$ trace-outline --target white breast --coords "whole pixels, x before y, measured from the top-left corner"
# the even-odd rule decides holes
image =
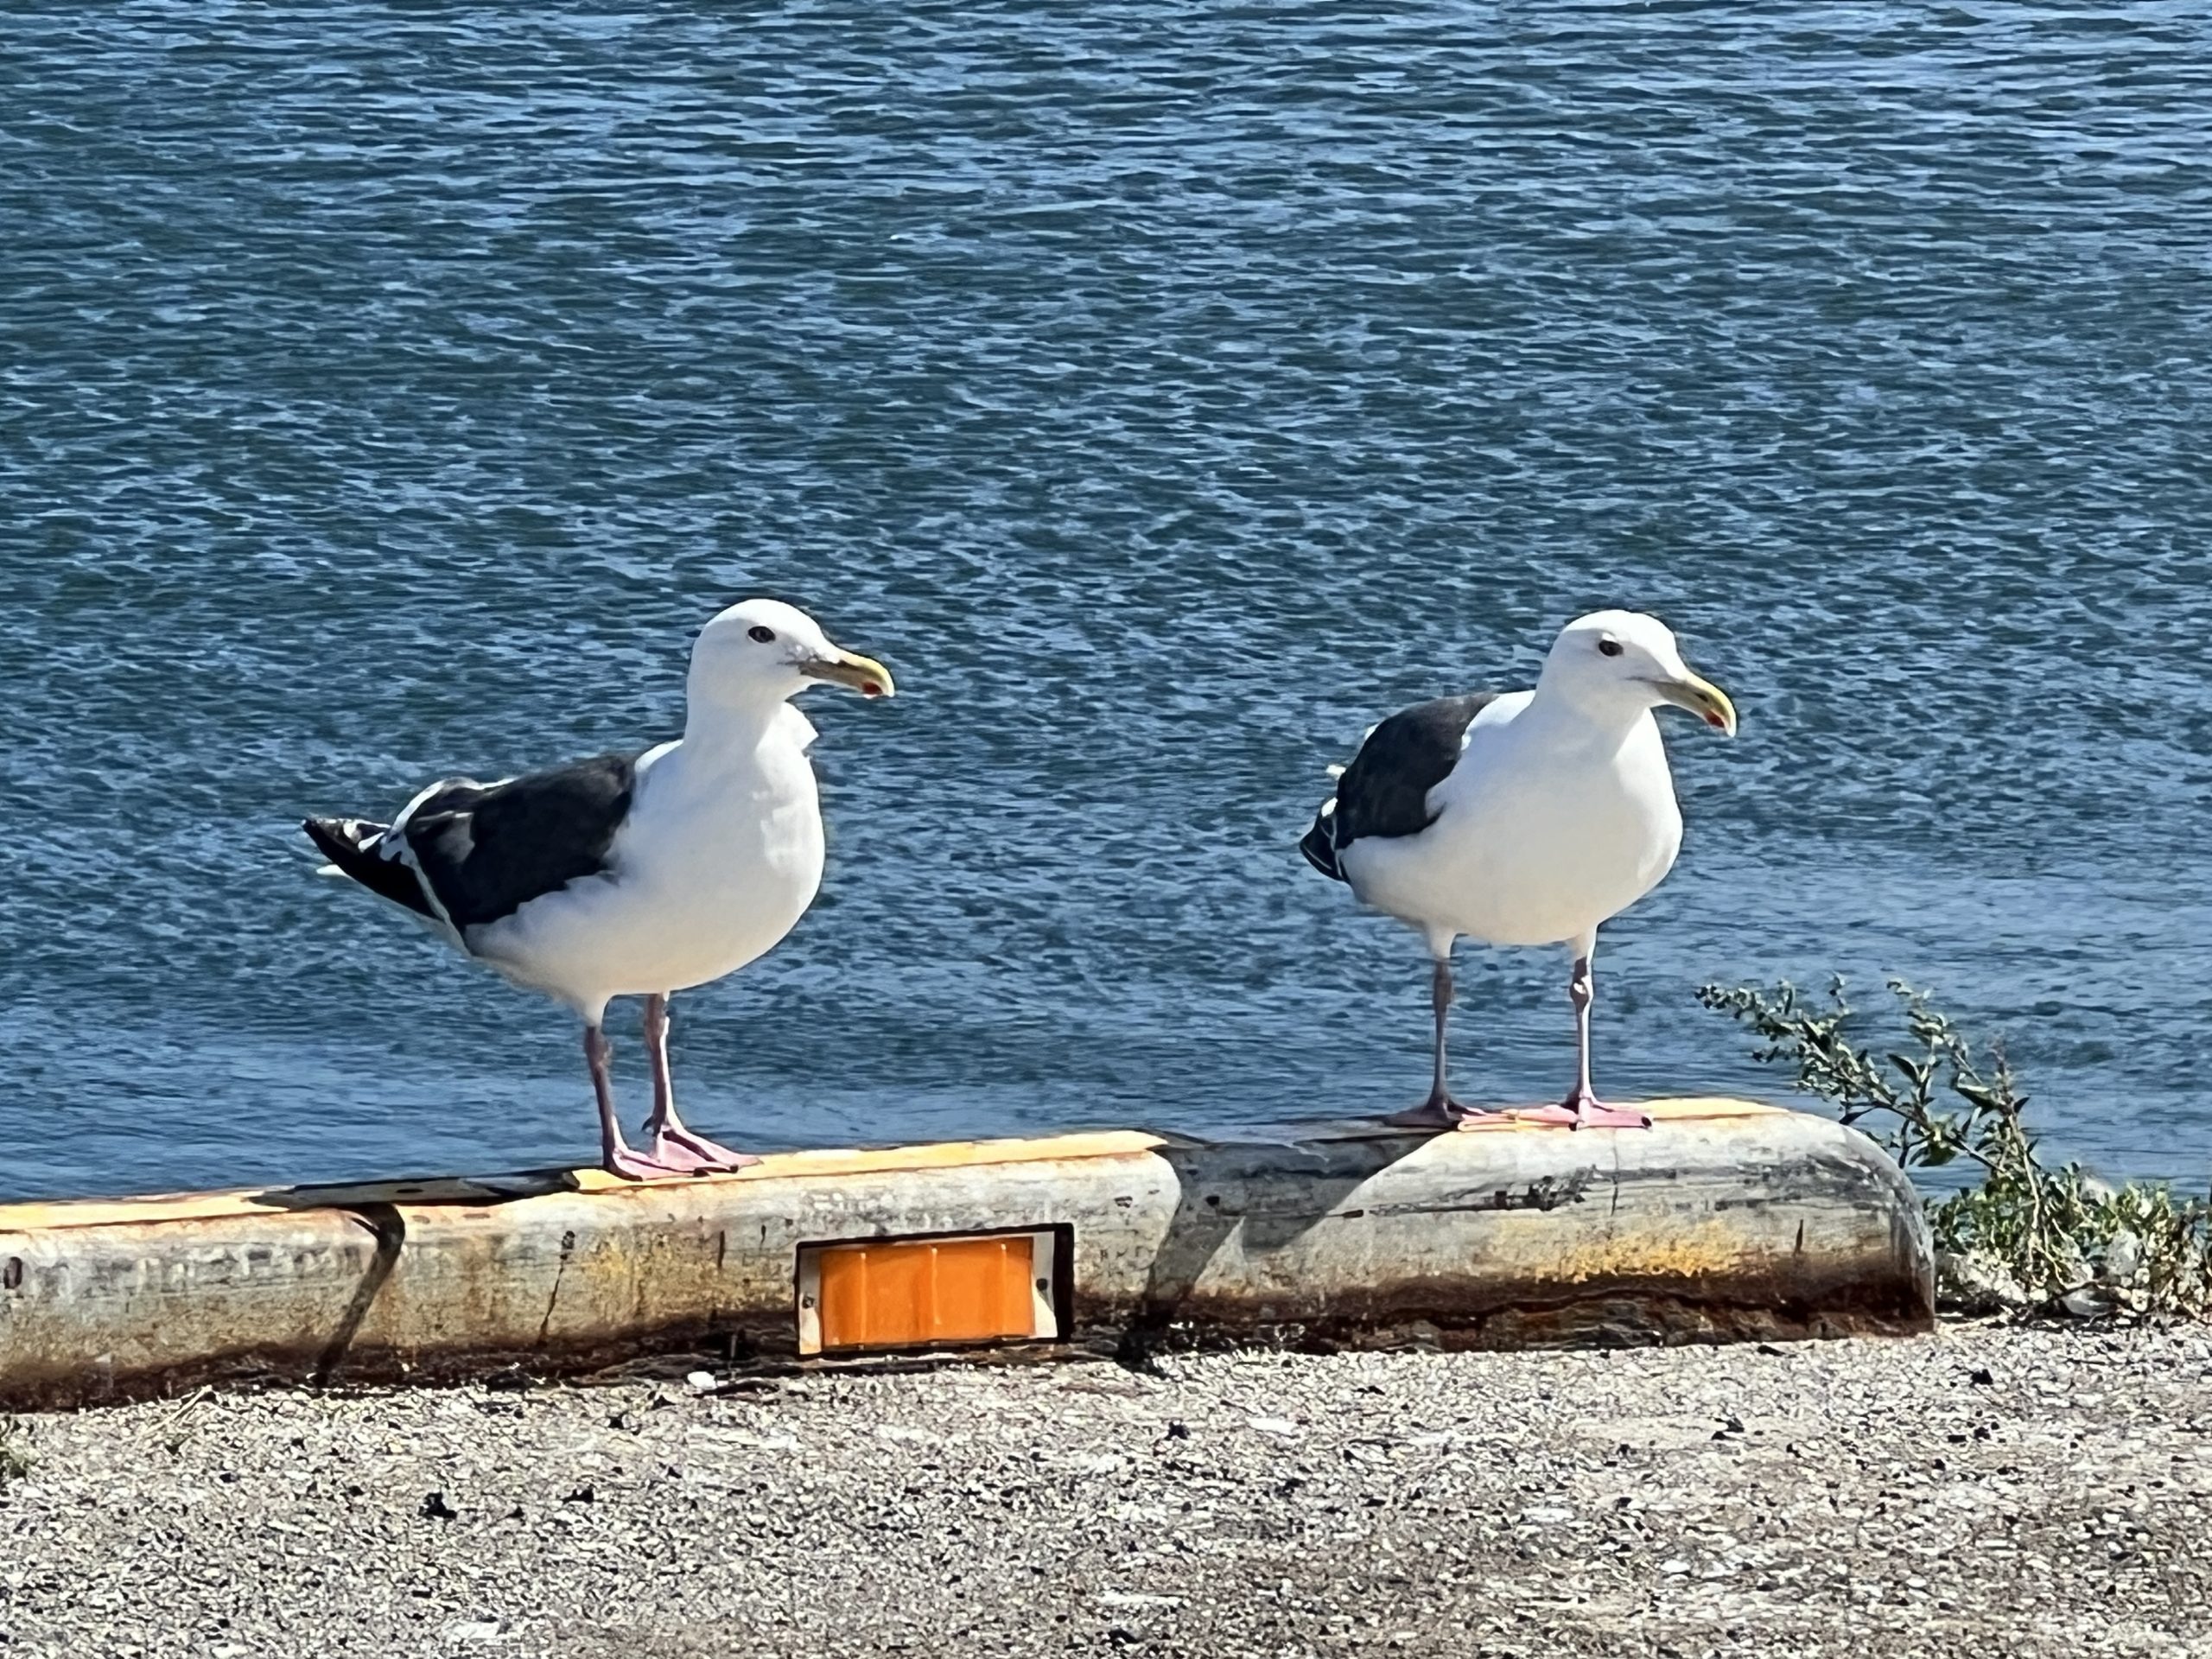
[[[611,849],[611,875],[575,882],[473,934],[471,950],[512,979],[558,997],[593,1017],[609,997],[677,991],[720,978],[744,966],[780,941],[804,912],[818,890],[825,852],[816,781],[804,749],[814,730],[786,704],[753,744],[712,752],[682,744],[666,745],[642,758],[631,816]]]
[[[1419,836],[1356,842],[1345,853],[1344,869],[1361,899],[1423,928],[1446,928],[1494,944],[1533,945],[1575,941],[1637,900],[1665,877],[1680,849],[1681,821],[1658,728],[1647,713],[1616,747],[1557,745],[1518,720],[1526,703],[1471,727],[1462,761],[1428,798],[1437,820]]]

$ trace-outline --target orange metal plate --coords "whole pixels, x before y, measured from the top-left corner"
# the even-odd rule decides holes
[[[1039,1333],[1035,1261],[1033,1236],[1027,1235],[845,1244],[822,1248],[819,1252],[817,1298],[820,1344],[823,1350],[906,1346],[931,1343],[1027,1338]]]

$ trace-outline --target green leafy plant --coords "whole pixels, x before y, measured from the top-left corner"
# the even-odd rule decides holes
[[[30,1456],[22,1446],[18,1439],[19,1426],[12,1418],[0,1418],[0,1491],[3,1491],[11,1483],[28,1475],[33,1466]]]
[[[1976,1046],[1921,991],[1894,979],[1886,1041],[1881,1020],[1851,1005],[1842,980],[1833,980],[1823,1000],[1808,997],[1792,985],[1702,988],[1700,1001],[1743,1023],[1761,1040],[1755,1058],[1795,1066],[1794,1087],[1833,1103],[1842,1122],[1865,1128],[1910,1172],[1939,1172],[1927,1211],[1948,1300],[1955,1306],[2047,1312],[2204,1315],[2212,1310],[2212,1205],[2158,1185],[2132,1183],[2113,1190],[2074,1164],[2049,1165],[2025,1116],[2029,1101],[1999,1046]]]

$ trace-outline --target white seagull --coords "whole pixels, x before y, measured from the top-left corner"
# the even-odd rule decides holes
[[[1597,927],[1654,889],[1674,866],[1682,823],[1655,709],[1675,704],[1732,737],[1738,717],[1727,696],[1685,665],[1672,632],[1655,617],[1614,609],[1580,617],[1559,633],[1533,690],[1441,698],[1401,711],[1371,729],[1300,847],[1321,873],[1349,884],[1357,898],[1422,931],[1433,960],[1433,1085],[1426,1102],[1387,1121],[1408,1127],[1442,1127],[1491,1116],[1456,1102],[1447,1089],[1445,1033],[1452,987],[1449,957],[1459,935],[1507,947],[1567,944],[1574,957],[1569,988],[1578,1029],[1578,1078],[1561,1104],[1512,1116],[1581,1128],[1649,1127],[1646,1115],[1602,1104],[1591,1086],[1590,1020]]]
[[[823,868],[824,839],[814,772],[805,753],[816,731],[788,700],[817,680],[845,684],[870,697],[892,696],[893,677],[880,662],[835,646],[811,617],[786,603],[754,598],[725,609],[702,629],[690,656],[683,737],[636,753],[611,753],[492,784],[448,778],[421,790],[389,825],[355,818],[308,818],[303,828],[338,872],[430,920],[456,947],[518,985],[552,996],[578,1014],[598,1109],[604,1167],[636,1180],[696,1174],[758,1162],[688,1130],[676,1112],[666,1044],[670,995],[734,973],[780,942],[813,901]],[[608,1001],[642,995],[656,1101],[642,1151],[626,1145],[614,1107],[603,1019]]]

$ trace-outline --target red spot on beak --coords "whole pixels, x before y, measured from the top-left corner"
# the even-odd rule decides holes
[[[864,697],[872,699],[882,696],[882,689],[879,683],[872,681],[863,682],[860,689]]]

